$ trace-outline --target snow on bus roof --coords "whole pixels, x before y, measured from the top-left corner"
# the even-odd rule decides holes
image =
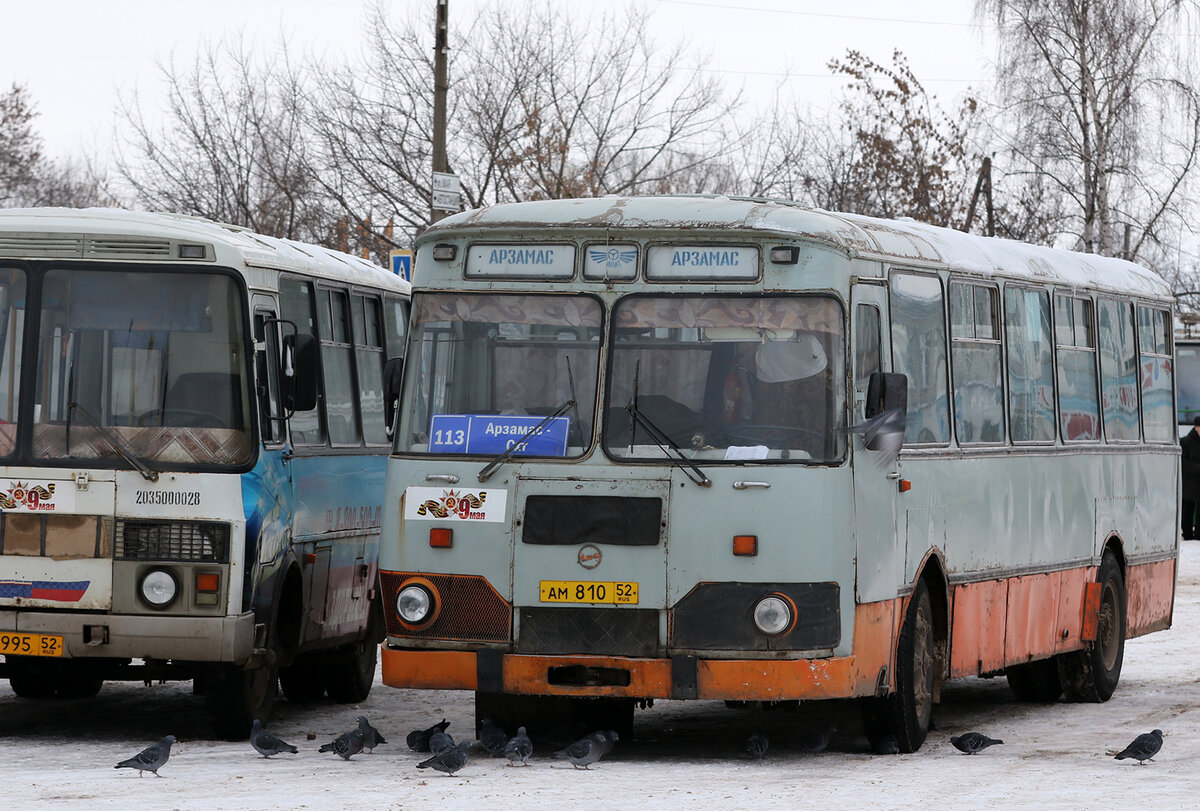
[[[222,254],[224,249],[235,251],[246,266],[313,273],[342,281],[387,288],[403,293],[409,292],[409,283],[386,269],[353,255],[294,240],[265,236],[246,228],[187,215],[131,211],[117,208],[94,208],[78,209],[47,207],[43,208],[0,209],[0,234],[63,234],[97,236],[112,238],[128,237],[203,242],[213,245],[218,253],[218,261],[228,261]],[[12,257],[14,251],[8,250],[2,255]]]
[[[788,201],[697,195],[653,197],[610,197],[506,203],[463,212],[437,222],[418,239],[419,245],[461,228],[527,229],[532,226],[611,230],[628,228],[672,230],[717,229],[746,232],[764,232],[828,245],[856,256],[922,266],[945,267],[988,276],[1001,275],[1082,288],[1101,287],[1169,298],[1169,286],[1151,270],[1124,260],[1027,244],[1012,240],[969,234],[908,219],[889,220],[809,208]]]

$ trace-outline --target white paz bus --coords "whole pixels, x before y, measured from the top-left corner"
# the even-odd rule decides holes
[[[443,219],[418,239],[407,366],[384,504],[380,572],[387,624],[382,673],[389,686],[475,691],[477,716],[545,730],[564,713],[627,732],[635,703],[663,698],[769,702],[860,697],[873,745],[912,752],[922,744],[944,679],[1002,672],[1021,698],[1107,700],[1118,684],[1125,639],[1170,626],[1177,547],[1178,452],[1174,424],[1171,297],[1165,283],[1137,264],[974,236],[921,224],[816,211],[785,202],[713,197],[611,198],[499,205]]]
[[[0,654],[0,673],[18,696],[33,699],[93,696],[106,680],[190,679],[205,697],[218,735],[245,738],[253,716],[267,721],[279,684],[292,700],[361,701],[371,689],[383,627],[382,606],[375,586],[384,467],[390,440],[385,419],[385,363],[402,355],[409,284],[356,257],[194,218],[107,210],[0,210]]]

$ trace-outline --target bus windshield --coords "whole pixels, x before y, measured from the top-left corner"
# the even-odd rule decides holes
[[[831,462],[842,458],[846,442],[838,429],[845,406],[844,315],[840,303],[833,297],[629,296],[618,303],[614,313],[614,338],[606,414],[605,447],[616,458],[664,459],[663,450],[639,424],[646,421],[691,458],[718,461],[770,460]]]
[[[1178,405],[1178,424],[1190,426],[1195,416],[1200,416],[1200,342],[1180,340],[1176,344],[1177,369],[1176,373]]]
[[[244,323],[245,303],[235,278],[224,274],[50,269],[44,276],[37,360],[37,382],[33,397],[33,457],[45,460],[109,460],[123,466],[121,444],[142,463],[214,465],[244,465],[252,459],[248,377]]]
[[[433,294],[413,298],[412,342],[408,357],[417,379],[403,410],[396,446],[399,451],[496,456],[520,441],[516,456],[578,457],[591,445],[603,311],[598,299],[583,295],[463,294]],[[576,401],[528,437],[528,433],[570,401]]]

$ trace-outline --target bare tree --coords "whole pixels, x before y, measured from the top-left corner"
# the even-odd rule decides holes
[[[505,201],[661,190],[712,159],[725,142],[726,119],[735,100],[726,99],[720,83],[684,66],[682,44],[661,52],[645,37],[645,13],[634,8],[592,20],[577,19],[549,0],[534,8],[497,4],[479,15],[468,30],[452,30],[448,154],[469,206]],[[312,120],[324,152],[324,183],[353,221],[380,223],[391,217],[408,230],[422,229],[429,215],[432,113],[431,14],[395,27],[381,5],[369,30],[367,66],[322,67]]]
[[[116,170],[141,204],[151,209],[193,214],[248,227],[263,234],[317,241],[328,240],[333,227],[307,155],[303,91],[284,54],[280,60],[255,60],[239,43],[226,43],[203,49],[188,71],[178,71],[172,62],[159,65],[160,76],[167,88],[168,108],[161,126],[145,116],[136,95],[123,101],[120,113],[124,126],[117,147]]]
[[[1175,233],[1200,153],[1200,100],[1190,68],[1195,38],[1176,36],[1198,7],[1190,0],[977,0],[977,12],[996,21],[1000,35],[999,86],[1008,118],[1009,146],[1019,171],[1035,177],[1045,192],[1069,201],[1067,227],[1076,247],[1082,251],[1136,257],[1147,255],[1149,246]]]

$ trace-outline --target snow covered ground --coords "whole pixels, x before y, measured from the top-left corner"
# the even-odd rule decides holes
[[[1182,549],[1173,629],[1128,642],[1119,691],[1105,704],[1034,705],[1017,702],[1002,679],[966,679],[947,684],[935,713],[936,728],[918,754],[889,756],[869,755],[855,706],[841,702],[807,705],[796,711],[727,710],[720,702],[661,702],[635,716],[635,742],[621,742],[610,756],[586,772],[537,752],[527,769],[476,755],[455,778],[414,768],[421,756],[404,746],[406,732],[448,717],[452,734],[467,735],[474,729],[471,693],[394,690],[378,684],[361,706],[322,705],[302,708],[281,701],[270,729],[300,748],[300,754],[263,760],[246,744],[205,740],[202,700],[191,695],[190,684],[107,684],[98,698],[76,701],[38,702],[16,698],[0,680],[0,796],[7,807],[102,808],[557,808],[796,807],[903,808],[968,803],[977,806],[1074,808],[1193,807],[1198,803],[1196,763],[1200,763],[1200,542]],[[352,726],[357,715],[366,714],[391,742],[347,762],[316,749]],[[168,733],[179,738],[160,779],[112,766]],[[1158,727],[1167,735],[1160,755],[1143,767],[1111,757],[1137,735]],[[972,729],[1006,741],[975,756],[960,755],[947,738]],[[828,751],[808,755],[795,744],[802,735],[829,722],[840,726]],[[759,730],[772,742],[765,760],[749,762],[741,752],[746,737]]]

